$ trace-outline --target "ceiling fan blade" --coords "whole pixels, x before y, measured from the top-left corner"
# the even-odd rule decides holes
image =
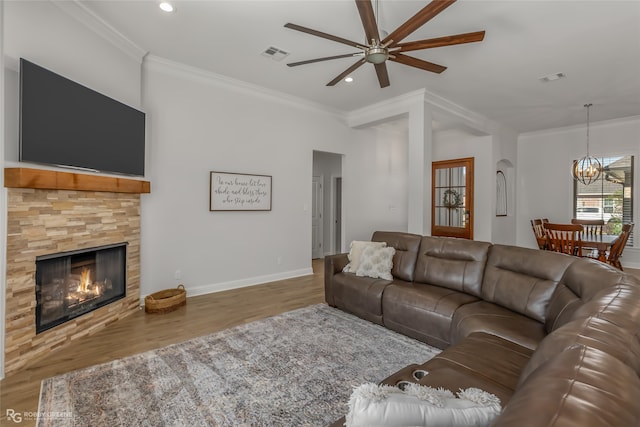
[[[403,52],[440,47],[482,41],[486,31],[477,31],[479,32],[474,32],[442,37],[396,44],[394,47],[399,48],[398,52]]]
[[[389,60],[428,71],[440,74],[447,68],[443,66],[398,53],[393,53],[393,57],[389,57]]]
[[[379,33],[374,12],[373,7],[370,0],[355,0],[358,9],[365,33],[367,43],[372,43],[372,39],[379,43]]]
[[[337,83],[347,76],[366,62],[364,58],[362,58],[344,71],[344,72],[339,75],[327,84],[327,86],[333,86],[337,84]]]
[[[382,42],[384,44],[391,42],[390,47],[394,47],[396,45],[402,40],[440,13],[456,1],[457,0],[433,0],[426,6],[416,14],[395,30],[385,38]]]
[[[290,23],[283,25],[288,28],[319,37],[361,49],[366,49],[366,47],[359,43],[346,39],[315,30],[305,27]]]
[[[363,55],[362,51],[357,53],[354,53],[325,57],[308,60],[290,63],[287,64],[287,66],[291,67],[313,63],[324,61],[351,57]]]
[[[375,64],[375,67],[380,86],[381,88],[388,87],[390,84],[389,78],[386,65],[385,63],[381,63],[379,64]]]

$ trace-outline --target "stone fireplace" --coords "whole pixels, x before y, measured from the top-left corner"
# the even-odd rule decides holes
[[[139,309],[140,299],[140,194],[150,192],[148,181],[32,169],[8,168],[4,170],[7,190],[7,246],[5,336],[5,373],[9,374],[71,341],[93,333]],[[105,248],[110,254],[98,260],[98,256],[90,253]],[[112,271],[116,262],[121,262],[125,272],[116,273]],[[111,253],[115,247],[122,251],[119,255]],[[54,261],[55,254],[61,255],[63,260]],[[38,271],[38,266],[44,266],[46,270]],[[63,307],[67,313],[59,316]]]

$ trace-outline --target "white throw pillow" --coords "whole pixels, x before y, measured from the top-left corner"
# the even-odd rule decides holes
[[[344,267],[343,271],[346,272],[356,273],[360,265],[360,261],[362,253],[365,248],[369,246],[376,247],[386,247],[386,242],[357,241],[352,241],[350,245],[350,251],[348,255],[349,263]]]
[[[407,386],[404,391],[392,386],[367,383],[356,388],[352,394],[349,403],[349,412],[346,417],[346,427],[402,427],[413,426],[446,427],[450,426],[463,427],[487,427],[499,414],[501,410],[500,400],[494,395],[476,388],[468,388],[457,393],[457,398],[450,390],[437,389],[412,383]]]
[[[360,264],[356,272],[356,276],[364,276],[389,280],[393,279],[391,272],[393,265],[393,257],[395,253],[395,248],[391,247],[376,247],[368,246],[363,251],[360,260]]]

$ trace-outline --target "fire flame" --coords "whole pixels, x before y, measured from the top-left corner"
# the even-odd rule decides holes
[[[91,270],[86,268],[83,268],[81,275],[80,283],[78,287],[78,292],[87,292],[89,285],[91,285]]]

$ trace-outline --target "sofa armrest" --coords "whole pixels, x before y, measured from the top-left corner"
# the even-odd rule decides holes
[[[324,272],[325,294],[325,298],[328,305],[335,307],[333,292],[333,276],[341,272],[348,263],[348,254],[346,253],[341,254],[326,256],[324,262]]]
[[[348,263],[349,262],[347,253],[340,253],[342,254],[330,255],[325,257],[325,279],[328,275],[330,276],[341,272]]]

